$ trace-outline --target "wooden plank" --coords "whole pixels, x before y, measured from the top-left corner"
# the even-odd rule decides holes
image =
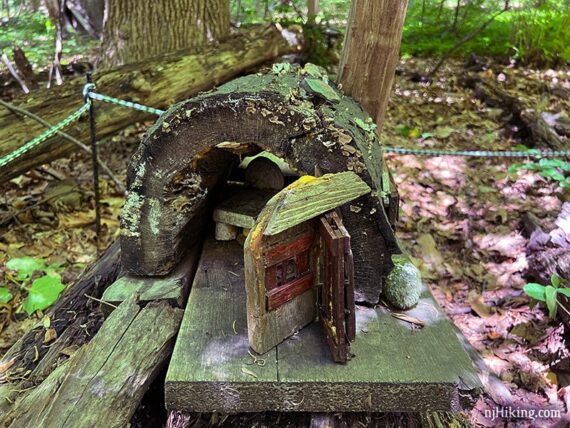
[[[277,234],[291,227],[316,217],[368,193],[372,190],[355,172],[348,171],[335,174],[327,174],[321,177],[304,176],[283,190],[284,195],[278,209],[275,210],[264,232],[268,236]]]
[[[120,305],[111,315],[91,342],[83,347],[66,363],[66,367],[53,372],[42,385],[42,389],[17,403],[13,410],[11,427],[49,427],[72,426],[77,427],[110,426],[126,426],[147,389],[158,373],[169,355],[182,315],[182,310],[170,307],[166,302],[152,303],[141,309],[135,299],[131,298]]]
[[[429,292],[425,290],[418,308],[407,312],[410,316],[414,316],[427,322],[423,329],[414,329],[412,325],[396,319],[385,309],[356,306],[356,338],[351,347],[354,358],[346,365],[339,365],[332,362],[322,333],[316,324],[301,330],[295,340],[288,339],[278,348],[280,381],[286,385],[297,385],[296,392],[300,402],[295,411],[414,411],[443,410],[458,411],[462,405],[468,404],[464,399],[475,396],[481,385],[475,373],[472,362],[458,340],[453,328]]]
[[[267,202],[275,193],[270,191],[246,189],[241,189],[233,191],[232,195],[215,208],[213,215],[214,221],[239,227],[251,229],[254,225],[257,217],[265,206]]]
[[[126,275],[120,278],[103,292],[102,301],[117,305],[136,294],[141,302],[157,301],[164,300],[178,307],[183,307],[187,296],[189,287],[195,272],[201,248],[201,246],[196,246],[189,250],[187,255],[178,265],[172,273],[163,277],[145,277]],[[102,309],[108,313],[112,307],[108,305],[102,305]]]
[[[412,329],[410,324],[395,319],[385,310],[357,306],[357,326],[352,351],[356,356],[346,365],[335,364],[331,359],[324,335],[316,322],[265,354],[252,356],[248,347],[243,277],[242,250],[236,242],[206,242],[166,380],[166,406],[171,410],[206,412],[218,411],[226,413],[276,411],[423,411],[430,410],[457,411],[468,402],[459,399],[476,397],[480,386],[471,362],[458,340],[453,329],[426,289],[418,308],[406,313],[427,322],[422,330]],[[252,364],[255,358],[263,359],[264,365]]]
[[[183,409],[187,411],[209,411],[216,409],[232,412],[240,410],[244,402],[248,402],[248,408],[260,411],[266,407],[263,401],[256,393],[264,384],[277,382],[276,349],[272,350],[260,357],[256,365],[255,358],[249,353],[243,263],[243,250],[237,242],[216,242],[209,237],[205,243],[167,375],[165,386],[166,405],[168,409]]]

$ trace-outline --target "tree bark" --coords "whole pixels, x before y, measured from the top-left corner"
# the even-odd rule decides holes
[[[348,25],[342,59],[339,70],[339,81],[342,85],[344,92],[359,101],[373,118],[380,129],[383,123],[392,86],[396,67],[399,59],[399,52],[403,26],[408,0],[353,0]]]
[[[216,47],[211,47],[199,52],[186,52],[175,57],[163,57],[154,61],[115,69],[98,73],[95,77],[100,92],[120,98],[127,99],[158,108],[165,108],[179,100],[188,98],[232,78],[250,68],[271,60],[283,54],[297,52],[299,45],[291,45],[275,27],[262,27],[243,33],[228,40]],[[25,109],[54,124],[59,122],[82,105],[81,91],[85,82],[82,77],[67,81],[62,87],[36,91],[33,98],[25,102]],[[78,149],[75,145],[57,136],[46,141],[7,165],[0,168],[0,183],[23,173],[30,169],[64,156]],[[46,130],[40,125],[30,120],[22,120],[7,109],[1,109],[0,114],[0,158],[20,147],[34,136]],[[153,118],[153,116],[126,108],[107,104],[98,109],[97,124],[97,135],[99,139],[114,133],[132,122]],[[67,133],[80,140],[87,140],[88,132],[85,115],[76,123],[66,129]]]
[[[183,49],[200,47],[208,43],[219,41],[228,35],[230,26],[229,0],[168,0],[152,1],[141,7],[139,0],[106,0],[105,18],[103,36],[101,65],[106,68],[139,61]]]
[[[307,17],[308,15],[308,22],[314,22],[317,15],[318,15],[319,11],[319,0],[308,0],[307,2],[308,12]]]

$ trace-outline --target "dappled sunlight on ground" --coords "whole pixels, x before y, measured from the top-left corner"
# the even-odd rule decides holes
[[[530,299],[522,292],[528,263],[525,252],[528,240],[521,232],[521,217],[528,212],[534,214],[548,227],[559,213],[564,196],[558,185],[532,172],[507,173],[508,167],[516,161],[511,159],[485,158],[403,156],[390,154],[387,161],[397,183],[402,201],[398,233],[417,264],[434,295],[446,312],[509,390],[516,404],[539,408],[555,408],[565,412],[564,401],[557,396],[557,376],[550,367],[568,355],[563,337],[563,328],[558,321],[550,323],[542,307],[529,308]],[[397,83],[397,90],[403,96],[393,98],[389,122],[382,137],[384,145],[418,148],[481,150],[512,150],[514,143],[500,119],[501,112],[487,107],[467,94],[462,95],[453,77],[435,84],[419,84],[401,79]],[[486,396],[480,399],[470,419],[483,426],[495,426],[496,422],[485,419],[483,411],[493,407],[500,397]],[[442,102],[448,92],[453,94],[454,103]]]

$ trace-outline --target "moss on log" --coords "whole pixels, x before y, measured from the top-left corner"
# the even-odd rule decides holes
[[[11,410],[0,422],[2,426],[19,427],[93,427],[97,426],[118,427],[127,426],[145,392],[169,356],[182,316],[183,310],[172,308],[165,302],[151,304],[141,309],[134,297],[120,305],[111,315],[91,342],[79,350],[65,365],[58,368],[37,388],[17,402]]]
[[[211,215],[211,204],[232,165],[239,162],[238,153],[266,150],[283,159],[301,175],[319,175],[353,170],[373,191],[342,207],[344,223],[352,238],[358,301],[378,302],[383,278],[391,267],[389,253],[400,253],[386,212],[398,212],[387,208],[388,183],[382,170],[383,154],[372,119],[354,100],[343,95],[316,66],[308,65],[301,69],[285,64],[276,64],[271,71],[239,78],[216,89],[174,106],[166,112],[148,132],[131,162],[128,174],[129,195],[123,210],[121,229],[121,244],[124,268],[136,275],[165,275],[174,267],[187,249],[198,239]]]

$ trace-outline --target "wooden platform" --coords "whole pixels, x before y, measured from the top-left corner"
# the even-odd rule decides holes
[[[218,242],[208,239],[205,244],[166,379],[166,404],[168,409],[203,412],[311,411],[316,412],[345,411],[425,411],[429,410],[456,411],[472,403],[481,386],[468,356],[457,339],[456,333],[427,290],[418,307],[406,313],[427,323],[422,329],[414,328],[413,324],[398,320],[385,310],[357,307],[357,334],[352,349],[355,356],[346,366],[333,363],[319,325],[314,323],[266,354],[257,356],[248,349],[242,248],[235,242]]]

